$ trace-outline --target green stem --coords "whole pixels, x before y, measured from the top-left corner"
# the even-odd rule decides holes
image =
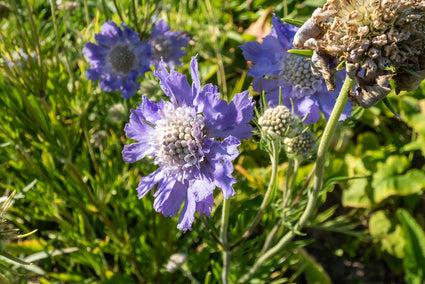
[[[296,234],[305,224],[309,219],[312,214],[316,204],[318,196],[323,184],[324,171],[324,167],[326,159],[326,154],[329,147],[330,141],[335,131],[338,120],[348,100],[348,93],[354,85],[355,81],[351,79],[347,76],[344,83],[323,134],[318,150],[315,166],[316,167],[315,174],[314,186],[305,209],[302,215],[293,229],[286,233],[277,244],[260,257],[247,273],[238,281],[245,284],[263,264],[278,254],[292,239]]]
[[[231,254],[227,237],[230,208],[230,198],[226,199],[227,198],[224,198],[223,203],[222,216],[221,220],[220,239],[223,249],[223,259],[222,278],[222,282],[223,284],[227,284],[228,282],[228,277],[230,265]]]
[[[259,210],[251,225],[241,238],[241,239],[231,246],[231,250],[237,246],[246,240],[250,236],[261,219],[274,189],[276,188],[277,180],[277,176],[280,150],[279,141],[275,140],[271,142],[271,150],[270,157],[271,161],[272,169],[269,185]]]
[[[201,284],[200,283],[196,278],[194,278],[192,274],[181,266],[182,265],[176,264],[179,270],[183,273],[186,278],[190,279],[193,283],[197,284]]]
[[[90,25],[90,21],[89,10],[87,0],[84,0],[83,3],[84,7],[85,15],[86,24],[89,25]]]

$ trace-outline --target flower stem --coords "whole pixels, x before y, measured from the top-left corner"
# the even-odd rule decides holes
[[[319,145],[315,166],[316,168],[315,173],[314,186],[312,191],[309,195],[309,199],[305,209],[302,215],[295,226],[293,230],[291,230],[284,235],[277,244],[260,257],[245,276],[239,279],[239,283],[246,283],[262,265],[280,252],[292,239],[296,234],[305,224],[309,219],[315,208],[318,196],[323,184],[324,168],[326,158],[326,154],[329,147],[330,141],[335,131],[338,120],[343,111],[348,99],[348,93],[354,85],[355,81],[351,79],[347,76],[341,90],[324,131],[322,138]]]
[[[272,170],[269,185],[259,210],[251,225],[248,229],[243,235],[240,240],[239,240],[231,246],[231,250],[246,240],[250,236],[261,219],[274,189],[276,188],[279,157],[280,150],[279,141],[276,140],[271,142],[271,150],[270,157],[272,166]]]
[[[224,284],[228,284],[228,277],[230,265],[231,253],[229,246],[227,237],[230,208],[230,198],[226,199],[225,197],[223,201],[222,217],[221,221],[222,223],[220,231],[220,241],[222,245],[223,249],[223,256],[222,279],[222,283]]]

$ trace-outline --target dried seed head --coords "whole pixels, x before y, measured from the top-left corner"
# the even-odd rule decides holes
[[[333,60],[346,62],[348,76],[359,81],[355,102],[360,102],[362,107],[369,107],[384,97],[392,90],[387,82],[392,77],[395,81],[397,93],[402,90],[411,90],[419,85],[420,81],[425,78],[425,64],[421,61],[425,54],[425,1],[421,0],[328,0],[324,7],[316,9],[312,16],[299,30],[300,35],[295,36],[294,46],[298,48],[311,49],[315,51],[312,62],[315,72],[320,72],[327,83],[328,89],[333,89],[334,83],[333,76],[336,70],[336,65]],[[388,71],[389,66],[394,72]]]

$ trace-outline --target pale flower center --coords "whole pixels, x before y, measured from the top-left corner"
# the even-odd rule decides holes
[[[168,107],[163,110],[163,117],[156,124],[153,142],[156,149],[156,156],[155,160],[157,164],[170,173],[174,173],[189,170],[193,167],[199,168],[204,158],[204,154],[202,149],[203,141],[204,117],[199,114],[195,114],[193,110],[189,107]]]
[[[134,67],[135,63],[135,59],[136,57],[132,49],[131,51],[129,45],[117,45],[110,51],[109,56],[109,62],[111,66],[114,71],[123,73],[127,73]]]
[[[168,55],[170,52],[171,54],[172,47],[171,42],[168,37],[161,35],[157,37],[156,37],[152,45],[154,49],[154,52],[158,55]]]
[[[292,85],[295,92],[295,96],[300,96],[300,97],[312,95],[314,93],[320,88],[322,83],[321,78],[313,75],[311,69],[310,63],[308,62],[306,58],[291,54],[286,54],[283,61],[282,60],[282,65],[280,77],[284,79],[288,84]]]

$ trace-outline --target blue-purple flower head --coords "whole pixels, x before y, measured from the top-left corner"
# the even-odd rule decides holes
[[[25,63],[31,60],[35,62],[36,60],[34,53],[30,52],[32,53],[29,54],[21,48],[17,48],[12,54],[12,58],[10,58],[10,60],[6,58],[4,58],[5,62],[8,66],[10,68],[14,68],[12,67],[18,66],[21,68],[23,68]]]
[[[232,177],[233,167],[232,162],[239,154],[237,148],[241,140],[251,137],[252,127],[248,124],[253,118],[254,102],[248,96],[248,91],[236,94],[230,104],[219,99],[218,87],[208,84],[201,88],[196,58],[193,56],[191,63],[192,86],[190,86],[186,77],[172,70],[168,72],[163,61],[159,64],[159,68],[154,74],[160,81],[161,87],[170,100],[156,103],[144,96],[141,103],[136,109],[131,111],[130,121],[125,128],[126,136],[138,142],[129,145],[125,145],[122,153],[124,161],[132,163],[146,156],[155,156],[155,162],[159,167],[156,171],[141,179],[137,189],[139,198],[143,197],[157,183],[157,189],[155,193],[154,209],[166,216],[174,216],[181,210],[178,226],[181,230],[191,229],[196,211],[209,216],[211,211],[214,199],[213,192],[217,186],[222,192],[225,199],[236,194],[232,185],[237,181]]]
[[[101,33],[94,35],[98,44],[91,43],[87,43],[84,48],[83,52],[87,57],[92,67],[85,72],[88,79],[94,81],[100,80],[100,88],[108,92],[122,90],[122,97],[127,99],[133,96],[135,92],[139,89],[139,85],[137,81],[139,76],[143,76],[150,69],[151,49],[149,44],[140,40],[138,34],[123,23],[121,23],[122,30],[115,22],[109,21],[101,26]]]
[[[327,91],[325,82],[322,77],[314,76],[312,72],[310,63],[306,58],[288,53],[288,50],[293,48],[292,42],[298,28],[288,24],[283,24],[279,18],[273,16],[272,22],[273,26],[271,34],[264,38],[262,44],[256,41],[248,42],[241,46],[245,59],[254,63],[248,74],[254,77],[253,87],[255,91],[259,92],[263,91],[267,94],[266,96],[269,106],[274,106],[278,105],[280,93],[282,94],[283,104],[289,108],[294,108],[294,113],[302,117],[306,117],[303,123],[310,124],[317,122],[320,117],[320,111],[328,119],[333,108],[340,89],[342,84],[340,79],[337,85],[339,88],[331,93]],[[351,111],[351,105],[347,104],[340,119],[344,119],[350,115]]]
[[[179,31],[170,31],[170,26],[168,25],[161,19],[156,22],[153,27],[150,35],[149,42],[152,47],[152,52],[151,65],[158,66],[162,59],[167,65],[172,68],[175,66],[181,65],[180,58],[187,54],[182,48],[186,47],[189,41],[189,37]]]

